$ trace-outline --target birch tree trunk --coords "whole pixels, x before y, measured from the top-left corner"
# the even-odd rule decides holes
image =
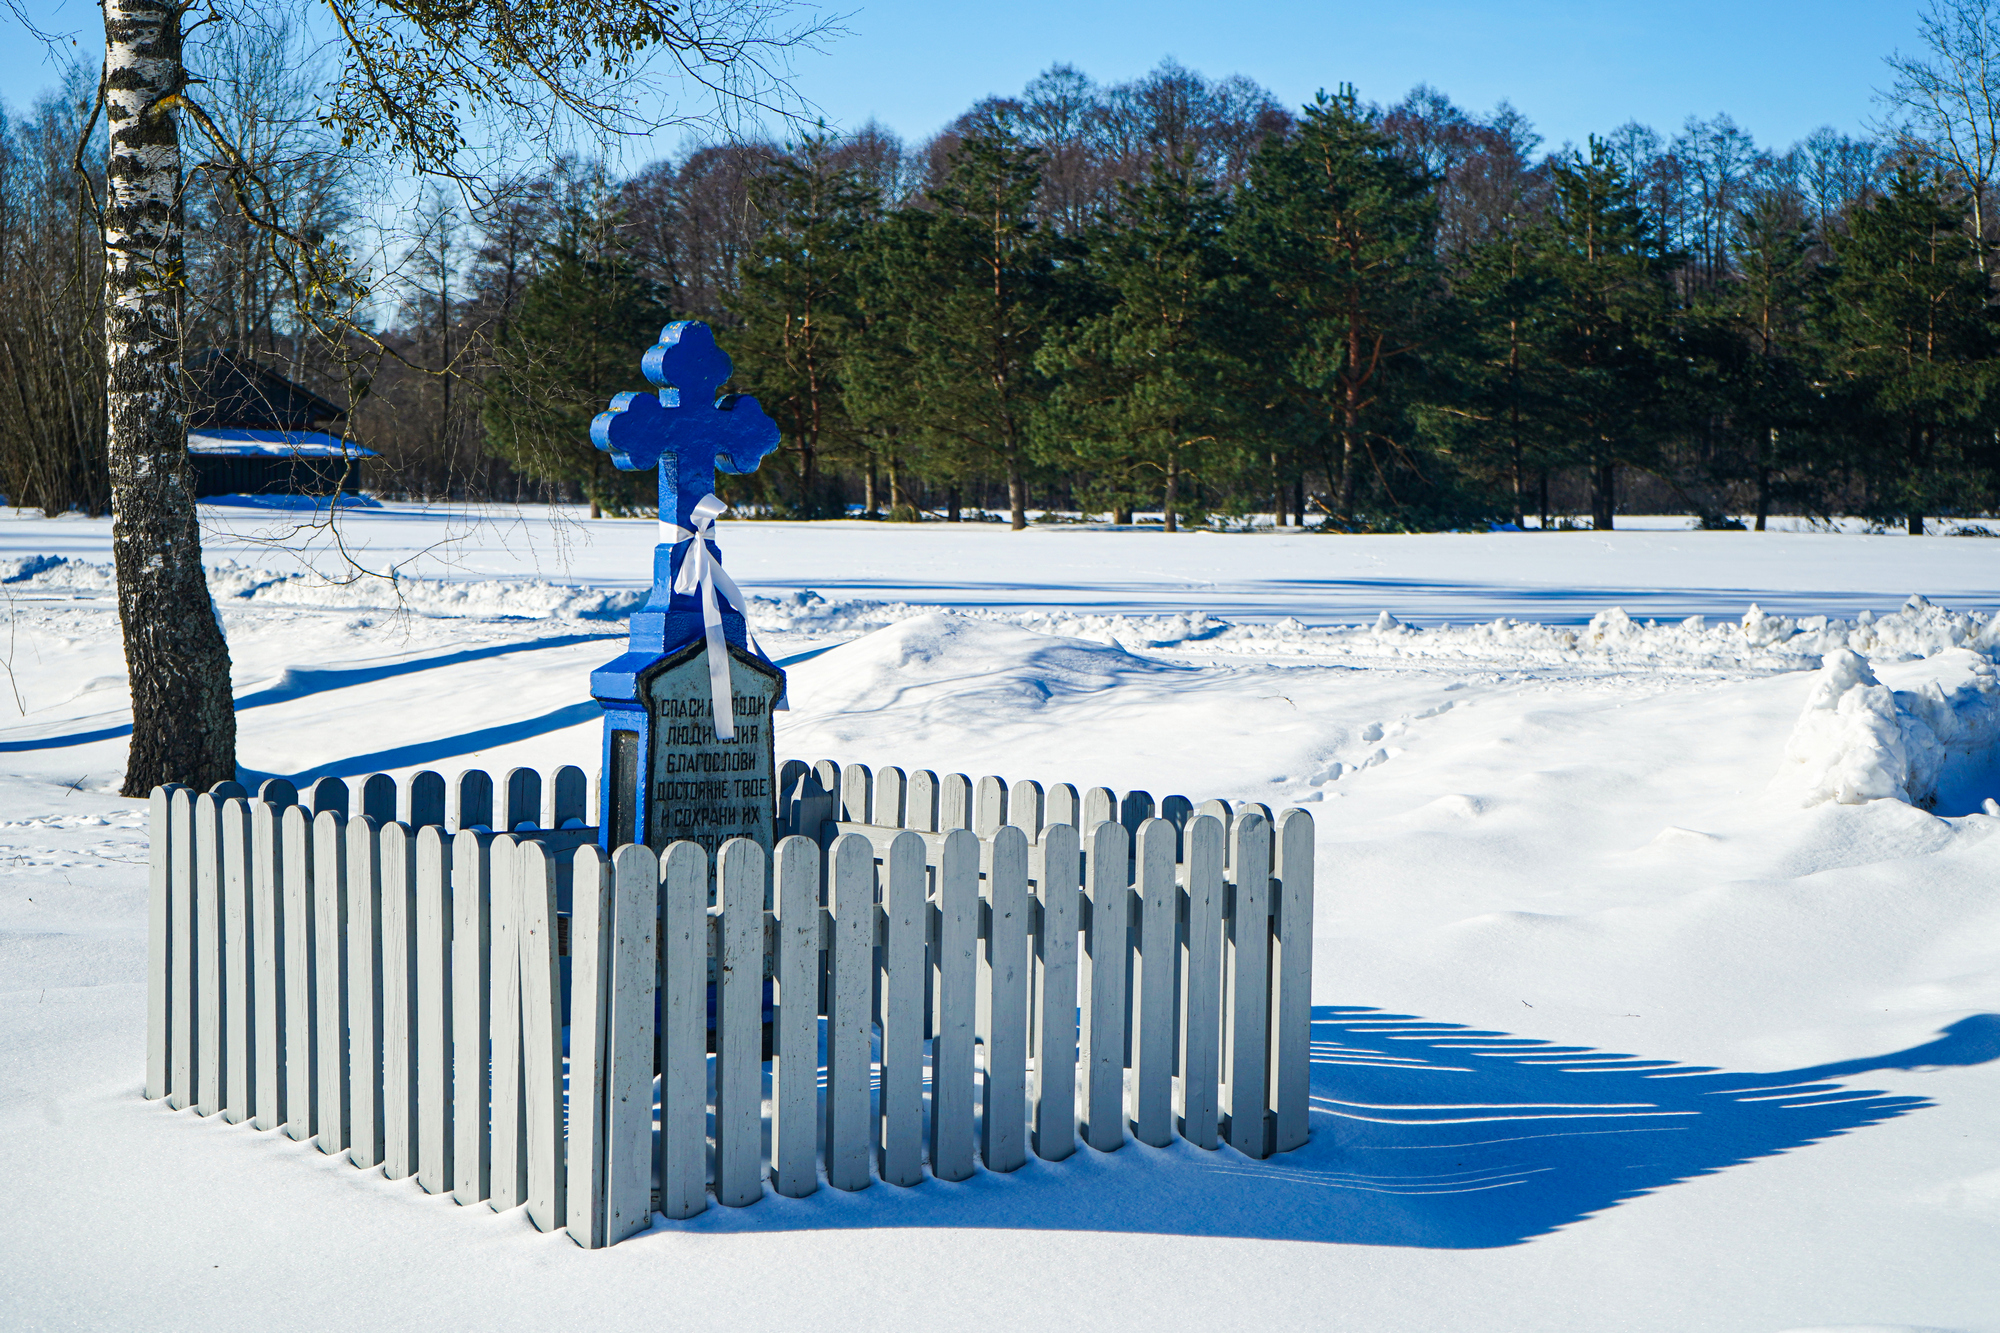
[[[132,704],[133,728],[123,792],[142,797],[155,785],[177,781],[201,790],[235,777],[235,730],[228,650],[205,583],[187,444],[181,373],[181,311],[184,286],[179,146],[172,102],[184,85],[180,8],[166,0],[104,0],[106,32],[106,105],[110,138],[105,211],[108,450],[119,605]]]

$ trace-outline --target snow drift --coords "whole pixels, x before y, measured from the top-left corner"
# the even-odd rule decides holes
[[[1978,755],[2000,741],[2000,682],[1991,659],[1981,654],[1970,663],[1968,678],[1948,692],[1934,679],[1916,691],[1896,691],[1881,683],[1865,658],[1849,648],[1829,652],[1788,743],[1778,783],[1796,789],[1806,806],[1825,803],[1858,804],[1877,799],[1893,799],[1928,809],[1936,804],[1940,781],[1951,758]]]

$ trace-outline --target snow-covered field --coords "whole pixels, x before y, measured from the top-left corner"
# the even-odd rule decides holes
[[[728,1328],[960,1326],[1450,1330],[2000,1329],[2000,842],[1996,630],[2000,543],[1961,538],[1688,531],[1678,518],[1611,533],[1340,537],[854,524],[724,524],[724,558],[756,600],[754,627],[794,681],[780,753],[1306,805],[1320,826],[1313,1144],[1273,1161],[1144,1146],[972,1182],[717,1209],[595,1254],[280,1139],[141,1101],[144,823],[117,789],[128,721],[104,523],[0,515],[0,1183],[0,1327],[585,1327],[632,1319]],[[349,514],[336,534],[300,515],[209,507],[212,582],[234,653],[244,768],[279,775],[592,763],[597,725],[586,673],[612,653],[648,571],[653,524],[397,506]],[[336,542],[376,575],[342,583]]]

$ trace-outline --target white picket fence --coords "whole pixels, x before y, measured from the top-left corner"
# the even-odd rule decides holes
[[[1071,1155],[1079,1138],[1101,1152],[1175,1137],[1263,1157],[1307,1140],[1313,826],[1306,813],[1106,791],[792,761],[782,769],[776,856],[746,838],[725,843],[713,862],[697,843],[598,851],[582,771],[511,771],[497,788],[485,773],[366,779],[352,814],[346,785],[322,779],[301,800],[290,783],[154,791],[146,1095],[290,1136],[468,1204],[525,1208],[534,1225],[601,1247],[669,1218],[781,1194],[953,1180]]]

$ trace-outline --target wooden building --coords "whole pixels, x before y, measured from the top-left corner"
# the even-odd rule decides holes
[[[361,460],[377,456],[344,436],[345,412],[331,402],[247,358],[228,351],[214,350],[195,355],[187,364],[190,381],[189,447],[196,475],[196,495],[322,495],[357,491],[361,483]]]

